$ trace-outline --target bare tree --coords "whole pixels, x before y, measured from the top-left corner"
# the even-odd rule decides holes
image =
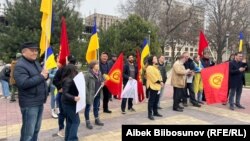
[[[204,11],[204,9],[195,6],[194,0],[183,0],[183,3],[172,0],[128,0],[127,3],[120,6],[120,10],[124,14],[136,13],[144,19],[152,22],[158,26],[159,30],[158,34],[161,45],[162,54],[164,54],[164,48],[167,46],[171,47],[172,52],[171,56],[171,60],[175,60],[176,55],[175,53],[176,47],[180,51],[183,46],[188,44],[192,45],[196,45],[197,41],[198,34],[198,30],[203,29],[203,25],[204,21],[199,20],[195,14],[197,14],[197,10]]]
[[[206,0],[208,19],[209,25],[206,33],[208,37],[209,41],[210,47],[217,52],[217,63],[223,62],[222,61],[222,56],[225,52],[226,43],[227,39],[227,34],[230,35],[229,38],[229,46],[237,45],[238,43],[238,37],[240,32],[246,32],[246,30],[249,24],[250,13],[249,12],[249,1],[237,0]],[[230,49],[233,50],[233,48]]]
[[[121,3],[119,6],[119,12],[123,14],[124,16],[128,16],[130,14],[136,14],[143,18],[144,20],[148,21],[152,21],[156,20],[159,14],[161,9],[160,9],[162,1],[163,0],[127,0],[126,3]]]
[[[203,29],[204,19],[204,17],[199,17],[203,15],[204,15],[204,9],[200,7],[195,6],[195,5],[194,1],[186,1],[186,3],[182,3],[171,0],[162,0],[165,2],[164,9],[162,12],[161,17],[162,20],[158,24],[160,28],[159,33],[161,41],[163,45],[162,47],[162,51],[164,54],[164,47],[168,45],[171,49],[171,60],[173,64],[175,62],[174,61],[177,56],[178,55],[174,53],[176,49],[180,52],[180,51],[184,46],[189,45],[193,46],[198,44],[197,43],[198,31]]]

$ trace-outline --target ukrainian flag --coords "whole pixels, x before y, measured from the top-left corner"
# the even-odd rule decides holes
[[[92,36],[91,36],[87,51],[86,55],[86,59],[87,63],[89,63],[93,60],[97,60],[97,49],[99,49],[99,43],[97,31],[96,20],[94,21],[94,25],[92,29]]]
[[[150,51],[149,50],[149,46],[146,39],[145,39],[143,43],[141,55],[141,65],[143,69],[144,67],[144,59],[149,55]]]
[[[244,35],[243,37],[243,32],[240,32],[239,37],[240,40],[239,45],[239,52],[241,52],[243,47],[243,41]]]
[[[50,43],[51,35],[51,30],[52,14],[52,0],[42,0],[41,4],[40,11],[43,12],[42,20],[41,21],[41,25],[42,29],[41,31],[40,48],[40,56],[42,56],[43,55],[45,51],[48,47]]]
[[[53,68],[56,68],[57,67],[57,63],[56,63],[54,54],[51,45],[48,49],[47,47],[47,52],[45,66],[46,69],[49,70]]]

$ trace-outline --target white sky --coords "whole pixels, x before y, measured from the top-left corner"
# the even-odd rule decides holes
[[[82,14],[80,15],[84,16],[84,17],[94,13],[95,10],[98,13],[111,15],[118,16],[120,15],[118,11],[118,6],[122,1],[123,3],[127,0],[82,0],[81,5],[82,6],[78,8],[78,11]]]
[[[81,6],[76,9],[82,14],[80,15],[84,16],[84,17],[94,13],[95,9],[97,13],[106,14],[110,15],[119,16],[118,7],[118,6],[122,1],[123,3],[127,0],[81,0]],[[4,3],[6,1],[4,0],[0,0],[0,3]]]

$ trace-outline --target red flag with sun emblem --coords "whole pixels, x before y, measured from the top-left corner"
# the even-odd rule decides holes
[[[123,75],[123,53],[121,53],[113,66],[109,72],[108,75],[104,76],[106,77],[105,80],[106,78],[105,86],[107,87],[111,94],[115,95],[119,95],[118,96],[119,99],[122,91]]]
[[[229,62],[227,62],[218,65],[203,69],[201,72],[202,79],[204,88],[205,95],[207,103],[208,104],[218,103],[222,103],[227,102],[228,85],[229,73]]]
[[[136,54],[137,62],[138,70],[137,77],[136,75],[137,82],[138,96],[139,102],[142,102],[143,101],[145,97],[144,96],[143,85],[141,77],[142,76],[142,72],[141,61],[140,53],[137,49]]]

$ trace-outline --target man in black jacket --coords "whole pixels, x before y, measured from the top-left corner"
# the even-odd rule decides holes
[[[246,109],[240,103],[240,101],[242,90],[243,85],[244,73],[246,69],[247,68],[242,65],[243,54],[240,52],[239,52],[235,54],[235,60],[231,61],[229,65],[230,85],[230,92],[229,97],[230,109],[233,110],[234,110],[234,102],[236,106],[237,107],[241,109]],[[234,97],[236,94],[236,101],[234,101]]]
[[[22,121],[21,136],[20,141],[37,141],[39,131],[41,126],[43,110],[44,109],[43,105],[46,101],[48,94],[48,89],[46,84],[46,80],[48,77],[48,72],[46,69],[42,69],[41,65],[36,61],[38,53],[38,45],[31,43],[24,43],[22,46],[22,58],[19,59],[14,70],[14,79],[16,80],[16,84],[18,89],[19,99],[19,103],[22,115]]]
[[[134,62],[134,56],[132,55],[128,55],[128,62],[126,62],[124,66],[123,77],[123,83],[124,87],[125,87],[128,81],[129,80],[136,79],[138,72],[138,68],[137,66]],[[121,108],[122,114],[125,114],[125,112],[127,100],[128,99],[128,110],[131,111],[135,111],[135,109],[133,107],[133,98],[126,98],[122,98]]]
[[[164,87],[161,88],[159,100],[158,105],[158,109],[162,109],[160,106],[160,99],[162,98],[165,86],[165,81],[166,83],[167,77],[166,66],[165,62],[165,58],[162,54],[160,57],[159,55],[158,62],[159,62],[158,67],[160,71],[164,85]]]
[[[106,52],[102,52],[100,58],[100,70],[103,75],[108,74],[111,68],[110,64],[108,62],[108,53]],[[108,104],[111,97],[111,93],[110,92],[106,86],[104,86],[103,89],[103,112],[106,113],[112,113],[111,109],[110,111],[108,105]]]

